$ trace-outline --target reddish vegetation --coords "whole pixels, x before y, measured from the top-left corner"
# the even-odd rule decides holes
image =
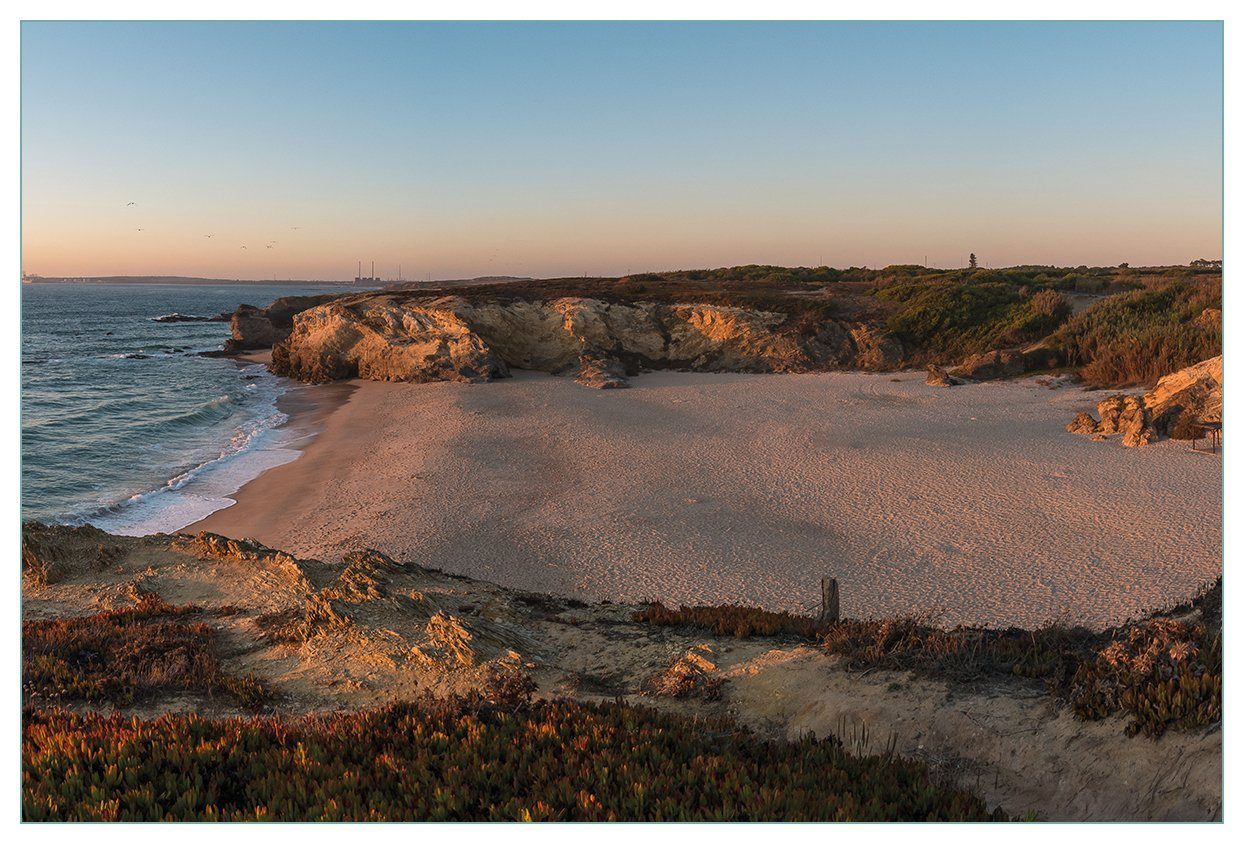
[[[216,633],[210,625],[191,619],[204,617],[203,609],[192,606],[174,607],[149,592],[132,608],[104,612],[91,616],[24,622],[22,632],[24,693],[27,701],[76,701],[95,703],[127,704],[176,693],[220,694],[241,705],[256,708],[271,699],[272,693],[254,678],[234,676],[225,671],[216,652]]]

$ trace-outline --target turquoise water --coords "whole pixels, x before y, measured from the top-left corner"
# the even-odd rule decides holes
[[[275,404],[286,384],[258,365],[198,356],[196,352],[218,348],[229,335],[229,323],[207,322],[158,323],[153,318],[174,312],[207,316],[234,310],[240,302],[263,306],[279,296],[332,290],[328,287],[281,285],[33,285],[22,286],[22,502],[22,517],[76,524],[91,523],[117,533],[139,534],[175,530],[233,502],[227,496],[265,469],[296,457],[279,427],[287,420]]]

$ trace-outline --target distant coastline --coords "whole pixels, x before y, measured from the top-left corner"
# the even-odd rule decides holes
[[[255,279],[236,279],[171,276],[112,276],[90,277],[52,277],[28,276],[23,278],[23,283],[30,284],[166,284],[201,285],[240,284],[269,285],[293,285],[297,286],[318,285],[353,286],[352,281],[346,280]]]

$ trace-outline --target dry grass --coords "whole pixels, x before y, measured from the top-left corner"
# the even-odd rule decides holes
[[[225,670],[217,654],[215,629],[201,620],[206,612],[195,606],[171,606],[152,593],[146,593],[134,608],[104,612],[89,616],[25,622],[22,627],[23,687],[26,702],[71,701],[125,705],[180,693],[220,695],[246,708],[259,708],[274,698],[272,692],[254,678],[234,676]]]

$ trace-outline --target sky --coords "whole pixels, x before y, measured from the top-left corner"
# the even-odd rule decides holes
[[[970,251],[985,265],[1177,264],[1222,254],[1222,26],[1219,22],[1033,23],[26,23],[22,25],[22,270],[43,276],[134,275],[323,279],[352,278],[360,260],[382,277],[425,278],[597,275],[757,263],[803,266],[965,265]]]

